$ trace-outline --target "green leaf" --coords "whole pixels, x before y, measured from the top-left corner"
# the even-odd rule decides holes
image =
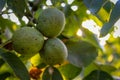
[[[83,1],[75,1],[71,4],[76,6],[79,8],[75,11],[74,12],[71,8],[72,6],[71,5],[67,5],[65,6],[63,11],[66,16],[66,24],[64,29],[62,33],[63,36],[64,34],[64,36],[69,38],[76,35],[77,32],[80,27],[81,23],[82,25],[83,19],[85,19],[88,15],[86,13],[87,8],[86,7],[83,3]]]
[[[110,14],[102,7],[98,12],[98,13],[94,15],[104,23],[108,22],[109,20],[109,18]]]
[[[0,59],[0,67],[5,63],[3,59]]]
[[[40,64],[36,66],[40,69],[41,69],[47,66],[45,63],[40,63]]]
[[[84,4],[89,8],[90,6],[90,2],[91,4],[92,0],[83,0]]]
[[[120,0],[118,0],[111,13],[110,18],[108,23],[104,24],[100,32],[100,37],[102,37],[108,34],[109,32],[113,27],[116,22],[120,17]]]
[[[71,5],[67,4],[66,5],[63,9],[63,11],[65,15],[66,18],[70,16],[72,13]]]
[[[111,28],[112,29],[113,28],[113,24],[111,23],[105,23],[102,27],[101,31],[100,32],[100,37],[103,37],[107,35]]]
[[[53,67],[53,71],[54,69],[52,76],[52,80],[63,80],[63,78],[61,74],[58,69]]]
[[[116,71],[117,69],[113,66],[105,64],[106,65],[99,65],[100,69],[108,73],[110,73]]]
[[[6,72],[8,72],[12,74],[14,73],[14,72],[10,66],[8,65],[10,64],[4,63],[0,68],[0,74],[2,74]]]
[[[74,65],[78,66],[78,67],[82,66],[86,66],[90,64],[90,63],[94,61],[97,56],[98,51],[97,51],[96,47],[95,47],[91,44],[85,41],[79,41],[81,40],[77,41],[74,41],[70,40],[72,41],[68,40],[70,41],[66,42],[66,47],[67,45],[69,56],[68,54],[68,59],[70,62],[71,63]]]
[[[96,14],[104,4],[105,3],[109,0],[99,0],[101,1],[95,0],[84,0],[85,5],[86,5],[91,12],[91,13]]]
[[[25,66],[19,58],[14,54],[10,52],[8,52],[2,49],[0,49],[0,55],[3,59],[5,61],[8,63],[15,73],[17,77],[18,77],[22,80],[30,80],[30,77],[28,72]]]
[[[7,0],[0,0],[0,14],[5,5],[6,1]]]
[[[58,69],[54,67],[49,66],[49,67],[46,68],[43,74],[42,79],[43,80],[63,80],[62,76]]]
[[[51,80],[51,76],[49,72],[49,67],[47,67],[44,71],[42,76],[42,80]]]
[[[97,68],[98,65],[97,64],[93,62],[94,63],[92,63],[86,67],[84,69],[84,76],[85,76],[89,75],[92,71],[97,70],[98,70],[98,66]]]
[[[84,80],[114,80],[111,75],[104,71],[99,70],[95,70],[93,71],[87,76],[82,79]]]
[[[24,15],[24,13],[26,6],[25,0],[7,0],[7,4],[9,8],[13,10],[13,11],[18,17],[22,18]]]
[[[72,80],[77,76],[79,75],[82,69],[82,68],[77,67],[71,64],[66,64],[64,65],[59,67],[60,72],[62,73],[67,80]]]
[[[106,65],[96,64],[98,63],[93,63],[89,65],[84,69],[84,76],[85,76],[89,75],[92,71],[96,70],[100,70],[104,71],[108,73],[111,73],[117,70],[116,68],[110,65],[104,64]]]
[[[118,0],[113,9],[111,13],[109,22],[114,24],[120,17],[120,0]]]
[[[83,36],[82,36],[84,41],[86,41],[92,44],[97,48],[100,48],[98,49],[102,50],[98,40],[97,36],[87,29],[82,27],[81,29],[83,34]]]
[[[80,18],[84,18],[88,16],[88,14],[86,14],[86,10],[88,10],[84,4],[83,1],[78,1],[80,0],[76,1],[78,0],[75,1],[71,4],[78,6],[78,7],[77,11],[73,11],[73,14],[78,16],[76,17],[79,18],[79,22],[83,22],[80,20],[84,20]]]
[[[69,16],[66,20],[66,24],[64,29],[62,33],[62,35],[64,35],[65,37],[69,37],[68,38],[73,36],[76,35],[77,30],[78,32],[79,26],[77,20],[75,16],[76,15],[73,15]]]
[[[110,13],[114,5],[114,3],[110,1],[106,2],[106,4],[102,7],[109,13]]]
[[[34,14],[34,17],[37,21],[42,10],[40,7]]]
[[[0,79],[3,80],[4,80],[11,75],[9,72],[4,72],[6,73],[0,74]]]
[[[11,77],[8,77],[4,80],[20,80],[20,79],[14,76],[9,76]]]
[[[84,0],[85,5],[86,5],[93,15],[94,15],[100,20],[104,23],[108,21],[109,19],[110,13],[113,5],[111,4],[113,3],[108,0],[99,0],[101,1],[95,0]]]

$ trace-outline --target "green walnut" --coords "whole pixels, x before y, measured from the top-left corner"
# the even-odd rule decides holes
[[[12,38],[13,46],[14,50],[19,53],[24,55],[27,54],[25,55],[30,57],[34,55],[39,52],[42,47],[44,43],[44,38],[42,34],[40,32],[33,28],[29,27],[25,27],[21,28],[18,30],[14,32],[16,33],[14,33]]]
[[[49,65],[62,64],[67,58],[68,54],[66,46],[64,44],[60,39],[56,38],[53,38],[49,39],[46,41],[44,46],[43,49],[40,54],[42,59],[44,60],[42,61]]]
[[[59,34],[63,31],[65,24],[65,18],[64,13],[56,8],[48,8],[44,10],[43,10],[39,16],[38,21],[38,25],[36,27],[44,36],[49,37],[55,37],[59,35],[61,35]]]

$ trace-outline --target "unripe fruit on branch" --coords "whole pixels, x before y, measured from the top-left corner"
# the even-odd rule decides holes
[[[49,65],[62,64],[67,58],[68,54],[66,46],[64,44],[60,39],[56,38],[50,38],[52,39],[48,39],[45,43],[44,48],[43,46],[43,51],[40,53],[41,57],[45,63]]]
[[[25,55],[26,54],[28,56],[32,56],[39,52],[39,51],[42,47],[44,42],[44,38],[42,34],[40,32],[33,28],[29,27],[25,27],[21,28],[14,33],[12,38],[13,46],[14,50],[19,53]]]
[[[38,21],[38,25],[36,27],[44,36],[49,37],[55,37],[59,35],[61,35],[59,34],[63,31],[65,24],[65,18],[64,13],[56,8],[49,8],[44,10],[43,10],[40,15]]]

